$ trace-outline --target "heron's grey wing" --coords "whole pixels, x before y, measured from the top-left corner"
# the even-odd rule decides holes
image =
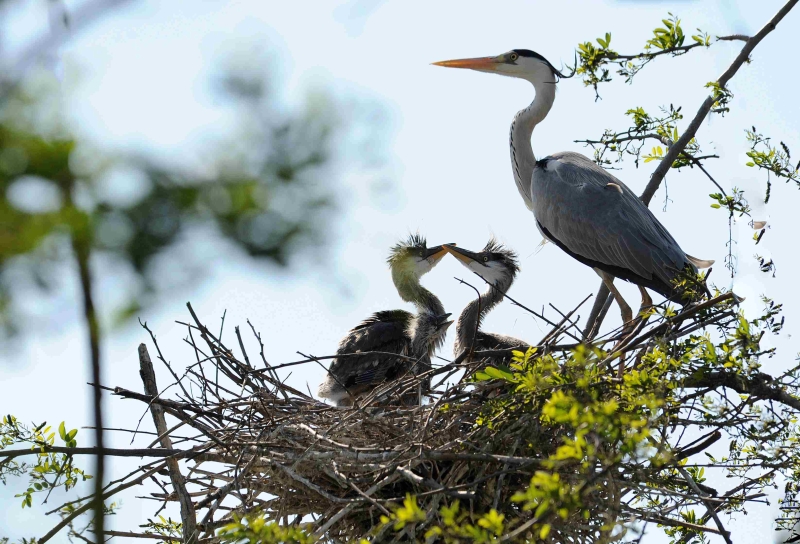
[[[413,315],[403,310],[394,310],[376,313],[352,329],[340,343],[337,354],[349,354],[377,351],[407,355],[410,349],[410,339],[406,331],[408,325]],[[378,383],[396,376],[408,364],[405,360],[387,355],[372,354],[368,355],[344,357],[335,359],[329,369],[330,374],[341,384],[348,388]]]
[[[540,226],[555,243],[586,264],[605,270],[613,275],[651,288],[663,294],[672,293],[670,282],[689,262],[678,244],[644,204],[625,184],[584,156],[576,153],[563,152],[539,162],[533,172],[531,189],[534,202],[534,214]]]

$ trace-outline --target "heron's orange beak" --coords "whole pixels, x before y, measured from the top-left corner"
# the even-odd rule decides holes
[[[493,71],[501,61],[496,57],[482,57],[476,58],[460,59],[436,62],[432,63],[433,65],[446,67],[471,69],[483,71]]]

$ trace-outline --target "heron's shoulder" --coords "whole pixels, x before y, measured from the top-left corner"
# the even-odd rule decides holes
[[[561,164],[573,166],[585,171],[591,172],[595,174],[616,179],[615,177],[606,170],[601,167],[595,162],[584,155],[576,152],[566,151],[556,153],[550,156],[552,160],[558,161]]]
[[[614,183],[623,189],[626,193],[630,191],[624,183],[615,176],[584,155],[576,152],[565,151],[554,153],[538,162],[542,163],[541,173],[557,173],[559,177],[567,176],[571,181],[584,184],[596,185],[603,188],[609,183]]]
[[[586,163],[595,164],[592,160],[580,153],[569,151],[562,151],[560,152],[556,152],[549,156],[551,158],[566,163],[575,164]]]

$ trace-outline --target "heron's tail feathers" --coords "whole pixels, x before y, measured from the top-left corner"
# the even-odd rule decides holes
[[[686,257],[689,262],[699,269],[705,269],[710,267],[716,262],[713,260],[702,260],[687,254]]]

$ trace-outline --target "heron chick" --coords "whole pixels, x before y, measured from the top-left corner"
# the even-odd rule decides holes
[[[440,245],[428,248],[425,239],[418,235],[412,235],[405,241],[392,247],[388,260],[394,285],[402,300],[413,303],[417,310],[416,315],[401,309],[377,312],[349,331],[341,341],[324,381],[319,386],[318,395],[342,406],[352,405],[354,400],[367,395],[381,384],[411,374],[421,374],[430,368],[431,355],[440,347],[450,323],[440,300],[420,283],[421,277],[431,270],[448,252]]]
[[[474,252],[448,244],[443,245],[445,249],[463,265],[486,281],[489,285],[486,291],[466,306],[459,317],[456,327],[457,336],[454,348],[454,355],[457,359],[464,351],[473,351],[515,349],[526,350],[530,344],[516,338],[481,330],[481,324],[485,316],[502,300],[514,281],[519,269],[516,253],[500,244],[492,238],[480,252]],[[493,364],[505,364],[511,359],[511,352],[506,355],[495,356],[483,359]]]
[[[510,151],[513,174],[517,188],[527,208],[533,212],[537,227],[542,235],[578,261],[594,269],[614,296],[621,310],[623,324],[632,322],[632,310],[612,283],[614,278],[620,278],[640,286],[643,308],[652,304],[646,289],[651,289],[672,300],[683,304],[687,289],[677,286],[676,281],[686,274],[690,279],[696,277],[697,269],[710,267],[713,262],[697,259],[686,254],[638,196],[621,181],[582,154],[571,152],[559,152],[537,160],[530,144],[534,128],[545,119],[555,100],[558,79],[569,77],[558,70],[540,54],[526,49],[516,49],[498,56],[436,62],[439,66],[469,69],[522,79],[531,83],[535,92],[533,103],[516,113],[510,129]]]

